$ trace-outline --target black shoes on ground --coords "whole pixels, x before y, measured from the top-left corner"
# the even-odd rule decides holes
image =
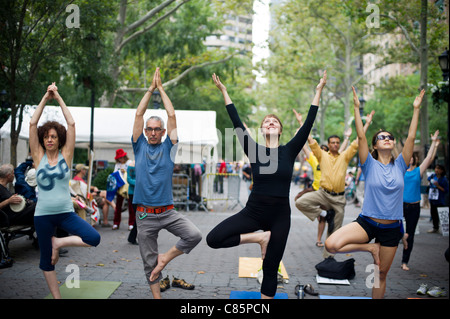
[[[195,287],[195,285],[187,283],[184,279],[179,279],[175,277],[173,277],[172,283],[172,287],[176,287],[188,290],[193,290]],[[170,288],[170,281],[169,276],[166,276],[165,278],[160,281],[160,291],[162,292]]]

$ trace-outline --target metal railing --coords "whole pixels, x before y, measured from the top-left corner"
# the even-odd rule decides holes
[[[235,208],[238,204],[242,207],[245,207],[240,201],[240,191],[241,179],[239,174],[231,173],[208,173],[202,175],[202,202],[205,203],[208,210],[222,211]]]

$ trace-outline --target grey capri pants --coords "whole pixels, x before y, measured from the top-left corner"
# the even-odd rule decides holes
[[[178,211],[171,209],[159,214],[148,213],[147,216],[141,219],[136,213],[136,223],[138,231],[138,235],[139,247],[144,266],[144,270],[147,280],[150,285],[157,283],[162,279],[162,273],[154,282],[149,280],[151,273],[157,264],[158,252],[158,245],[157,241],[159,230],[165,229],[174,235],[180,238],[176,244],[175,247],[187,255],[202,239],[202,235],[199,229],[186,217]]]

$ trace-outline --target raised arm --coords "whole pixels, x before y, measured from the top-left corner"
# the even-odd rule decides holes
[[[212,76],[213,81],[216,86],[222,94],[224,99],[225,105],[229,116],[233,124],[236,134],[245,154],[249,157],[250,163],[255,163],[256,159],[256,155],[255,152],[257,148],[257,143],[252,137],[246,125],[242,122],[236,109],[232,101],[227,92],[225,85],[221,82],[219,77],[214,73]]]
[[[321,78],[319,83],[316,88],[316,92],[312,102],[312,106],[313,105],[319,106],[321,94],[323,89],[326,84],[327,76],[327,71],[325,70],[322,78]],[[309,133],[307,139],[309,144],[314,144],[312,143],[316,142],[314,138]]]
[[[48,100],[55,99],[61,107],[62,112],[67,124],[66,143],[61,152],[67,163],[71,163],[74,151],[76,134],[75,133],[75,123],[72,116],[65,103],[60,95],[54,82],[48,86],[47,91],[36,109],[30,121],[29,137],[30,149],[36,167],[38,166],[43,156],[45,151],[39,142],[37,126],[46,104]]]
[[[247,131],[247,130],[240,118],[234,105],[231,99],[228,94],[227,90],[225,86],[220,80],[219,76],[218,76],[214,73],[212,76],[214,83],[219,90],[222,94],[224,99],[225,105],[227,107],[227,111],[232,121],[234,127],[236,131],[236,133],[240,133],[239,132],[238,128],[242,130],[242,132]],[[251,136],[247,133],[248,137],[251,138]]]
[[[53,92],[49,91],[50,85],[45,93],[35,111],[30,121],[29,134],[29,144],[31,155],[36,167],[38,167],[41,160],[44,154],[44,150],[42,146],[41,146],[39,142],[37,126],[40,118],[47,102],[52,98]]]
[[[297,152],[300,152],[304,145],[307,140],[309,141],[310,133],[316,117],[322,91],[326,84],[327,77],[327,73],[325,70],[323,76],[320,80],[316,88],[316,92],[314,97],[309,111],[305,121],[296,134],[286,145],[288,145]]]
[[[159,67],[157,67],[155,72],[153,78],[152,82],[149,88],[141,100],[136,111],[134,124],[133,127],[133,141],[136,142],[141,134],[142,134],[144,127],[144,115],[147,109],[148,105],[149,102],[153,93],[156,88],[156,75],[159,74]]]
[[[227,90],[220,80],[219,76],[218,76],[214,73],[212,76],[214,82],[216,86],[221,92],[223,94],[225,105],[228,105],[233,103],[227,92]]]
[[[420,106],[424,96],[425,90],[423,89],[420,93],[415,99],[413,105],[413,114],[408,133],[408,136],[405,142],[402,152],[403,158],[406,164],[409,165],[410,160],[413,153],[414,143],[416,136],[417,129],[419,118],[420,110]]]
[[[344,140],[339,149],[338,152],[341,153],[346,149],[349,143],[349,140],[352,133],[352,128],[350,127],[345,131],[344,132]]]
[[[167,129],[167,133],[173,144],[175,144],[178,142],[176,117],[174,108],[170,99],[164,90],[161,79],[159,69],[156,75],[156,86],[159,91],[161,95],[162,101],[168,116]]]
[[[69,110],[64,101],[57,90],[57,87],[53,84],[50,88],[53,94],[53,98],[57,101],[60,106],[65,119],[67,124],[66,142],[64,146],[61,150],[61,152],[67,163],[71,163],[73,158],[75,146],[76,137],[75,122]]]
[[[361,165],[364,164],[367,158],[369,151],[369,149],[362,120],[360,114],[359,110],[360,106],[360,103],[354,87],[352,87],[353,92],[354,112],[355,125],[357,134],[359,154]]]
[[[432,143],[428,152],[427,155],[423,161],[420,166],[420,176],[424,175],[423,174],[431,164],[435,158],[436,152],[440,142],[439,139],[438,134],[439,136],[439,130],[436,130],[434,134],[435,135],[431,135]]]
[[[296,134],[298,133],[299,129],[303,126],[302,115],[299,113],[294,109],[293,110],[293,111],[299,124],[299,128],[296,130]],[[304,152],[307,158],[311,157],[310,156],[311,151],[306,143],[305,144],[302,149]]]
[[[322,78],[321,78],[319,83],[316,88],[316,92],[312,102],[311,104],[317,106],[319,106],[321,94],[324,87],[325,87],[327,79],[327,71],[325,70]]]

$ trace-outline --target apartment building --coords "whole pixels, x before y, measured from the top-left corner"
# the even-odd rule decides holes
[[[383,57],[377,54],[368,53],[364,55],[362,60],[363,64],[362,68],[367,82],[364,88],[364,98],[367,100],[374,96],[375,89],[381,82],[383,80],[387,81],[389,78],[400,75],[410,75],[416,71],[416,67],[410,64],[395,63],[386,65],[380,67],[378,64],[382,63]],[[397,42],[401,42],[406,41],[403,35],[384,34],[379,36],[374,40],[374,44],[379,46],[386,51],[391,47],[395,47]]]
[[[251,52],[252,48],[252,15],[239,16],[231,14],[225,14],[226,24],[223,30],[218,33],[207,37],[205,41],[205,45],[210,48],[217,48],[224,49],[233,48],[240,51],[243,51],[244,53]]]

